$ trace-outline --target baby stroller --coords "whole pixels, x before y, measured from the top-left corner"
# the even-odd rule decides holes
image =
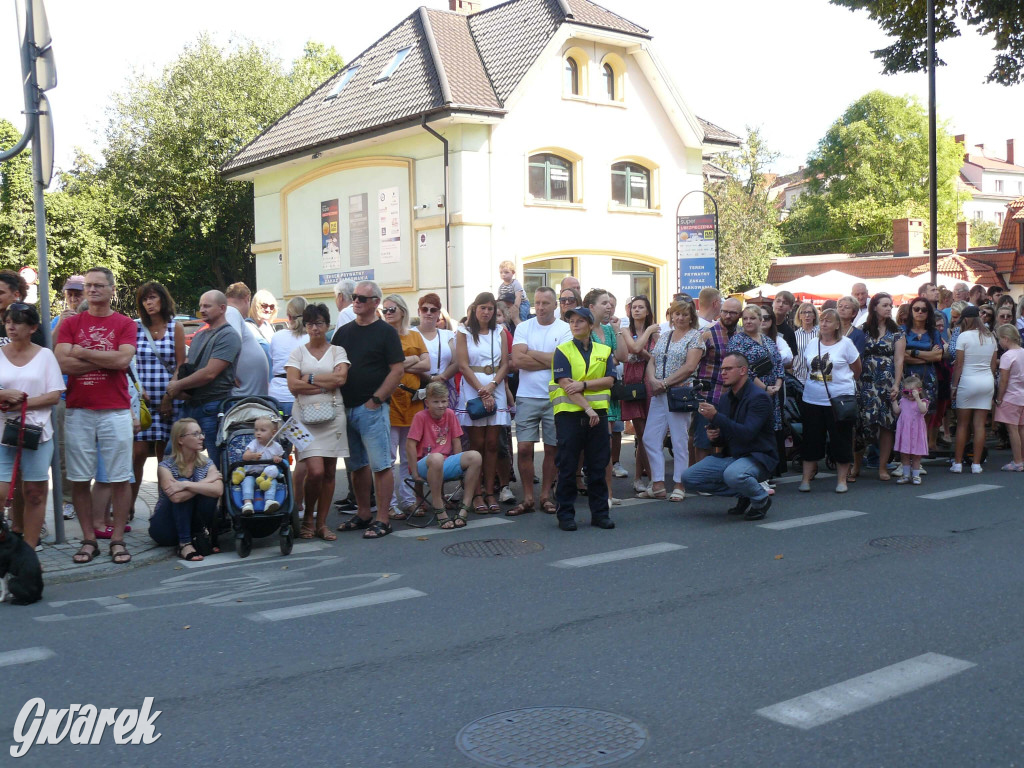
[[[291,554],[294,542],[294,532],[298,525],[294,511],[291,477],[287,460],[291,445],[280,439],[285,451],[285,460],[276,465],[280,472],[277,482],[276,499],[281,506],[269,515],[264,512],[265,499],[263,491],[257,488],[253,502],[255,513],[249,517],[241,514],[243,503],[241,489],[230,481],[235,470],[253,464],[266,464],[266,460],[245,462],[242,458],[246,445],[253,439],[255,418],[266,416],[279,420],[283,418],[278,401],[270,397],[250,396],[226,399],[222,404],[224,414],[218,431],[217,444],[221,450],[221,470],[225,484],[225,505],[233,521],[236,550],[240,557],[245,558],[251,553],[253,538],[263,538],[278,532],[281,554]]]

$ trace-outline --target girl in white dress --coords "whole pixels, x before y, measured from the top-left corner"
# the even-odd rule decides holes
[[[510,422],[504,383],[508,370],[508,351],[505,346],[504,334],[496,329],[496,304],[493,294],[486,292],[478,295],[468,309],[465,327],[459,329],[456,340],[456,358],[463,377],[456,415],[470,440],[471,449],[480,452],[483,457],[482,488],[465,490],[473,494],[475,512],[483,514],[500,512],[493,484],[496,473],[499,430]],[[480,397],[489,414],[474,421],[467,411],[467,402]]]
[[[971,469],[973,474],[981,474],[982,468],[979,462],[984,447],[986,419],[992,405],[994,390],[994,374],[997,363],[997,344],[992,333],[981,320],[979,309],[969,304],[961,313],[961,332],[957,340],[956,356],[952,381],[952,390],[957,416],[956,447],[950,471],[960,474],[969,431],[973,425],[973,461]]]

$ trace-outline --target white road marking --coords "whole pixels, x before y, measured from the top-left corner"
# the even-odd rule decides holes
[[[1003,486],[990,484],[974,484],[950,490],[928,494],[918,496],[918,498],[933,500],[939,500],[957,497],[985,491],[1000,489]]]
[[[757,714],[785,725],[807,730],[935,683],[975,666],[973,663],[934,653],[928,653],[780,703],[757,710]]]
[[[794,483],[799,483],[802,479],[802,475],[793,475],[775,479],[771,481],[774,485]],[[834,477],[835,473],[819,472],[814,479],[821,479]]]
[[[399,588],[390,590],[363,595],[305,604],[284,608],[267,610],[248,615],[248,618],[254,621],[279,621],[370,606],[426,596],[423,592],[408,588]]]
[[[205,557],[200,561],[194,561],[176,560],[176,564],[189,568],[198,568],[221,565],[233,564],[275,557],[283,557],[276,542],[271,546],[254,549],[248,558],[242,559],[236,554],[233,534],[220,537],[219,544],[223,552]],[[294,543],[292,555],[308,554],[329,547],[329,543],[322,541],[305,541]]]
[[[55,656],[55,653],[51,649],[40,647],[34,647],[20,650],[4,652],[0,653],[0,667],[11,666],[46,660]]]
[[[610,507],[610,511],[614,512],[615,508],[620,506],[625,507],[636,505],[646,504],[654,502],[661,502],[663,503],[668,501],[667,497],[664,499],[654,499],[632,497],[628,498],[622,499],[620,504]]]
[[[551,566],[561,568],[579,568],[623,560],[659,554],[685,549],[685,546],[669,543],[658,543],[590,555],[561,560],[550,563]]]
[[[833,512],[769,523],[759,525],[758,527],[774,530],[781,530],[815,524],[850,518],[867,514],[867,513],[851,510],[841,510]]]
[[[452,529],[442,529],[435,526],[422,529],[412,529],[402,530],[394,533],[395,537],[407,538],[411,538],[441,534],[448,534],[473,529],[513,523],[513,520],[502,517],[489,517],[481,519],[468,521],[466,526]]]

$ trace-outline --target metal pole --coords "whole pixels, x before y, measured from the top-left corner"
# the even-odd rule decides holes
[[[448,311],[452,312],[451,279],[451,248],[449,198],[450,171],[449,156],[449,143],[447,139],[428,125],[426,115],[421,123],[423,128],[442,142],[443,146],[443,158],[444,172],[443,185],[444,209],[445,249],[446,253],[445,262],[446,304]]]
[[[931,282],[937,284],[937,147],[936,124],[936,85],[935,64],[936,60],[935,43],[935,0],[928,0],[927,31],[927,39],[929,106],[929,255]]]

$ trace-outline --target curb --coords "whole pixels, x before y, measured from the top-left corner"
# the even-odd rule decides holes
[[[115,564],[101,554],[92,563],[76,565],[70,562],[70,558],[77,546],[72,551],[68,553],[69,567],[54,571],[43,571],[44,584],[48,586],[53,585],[93,580],[121,574],[139,568],[175,557],[173,548],[156,547],[137,553],[133,553],[132,560],[126,564]],[[101,558],[105,558],[106,562],[100,562]]]

